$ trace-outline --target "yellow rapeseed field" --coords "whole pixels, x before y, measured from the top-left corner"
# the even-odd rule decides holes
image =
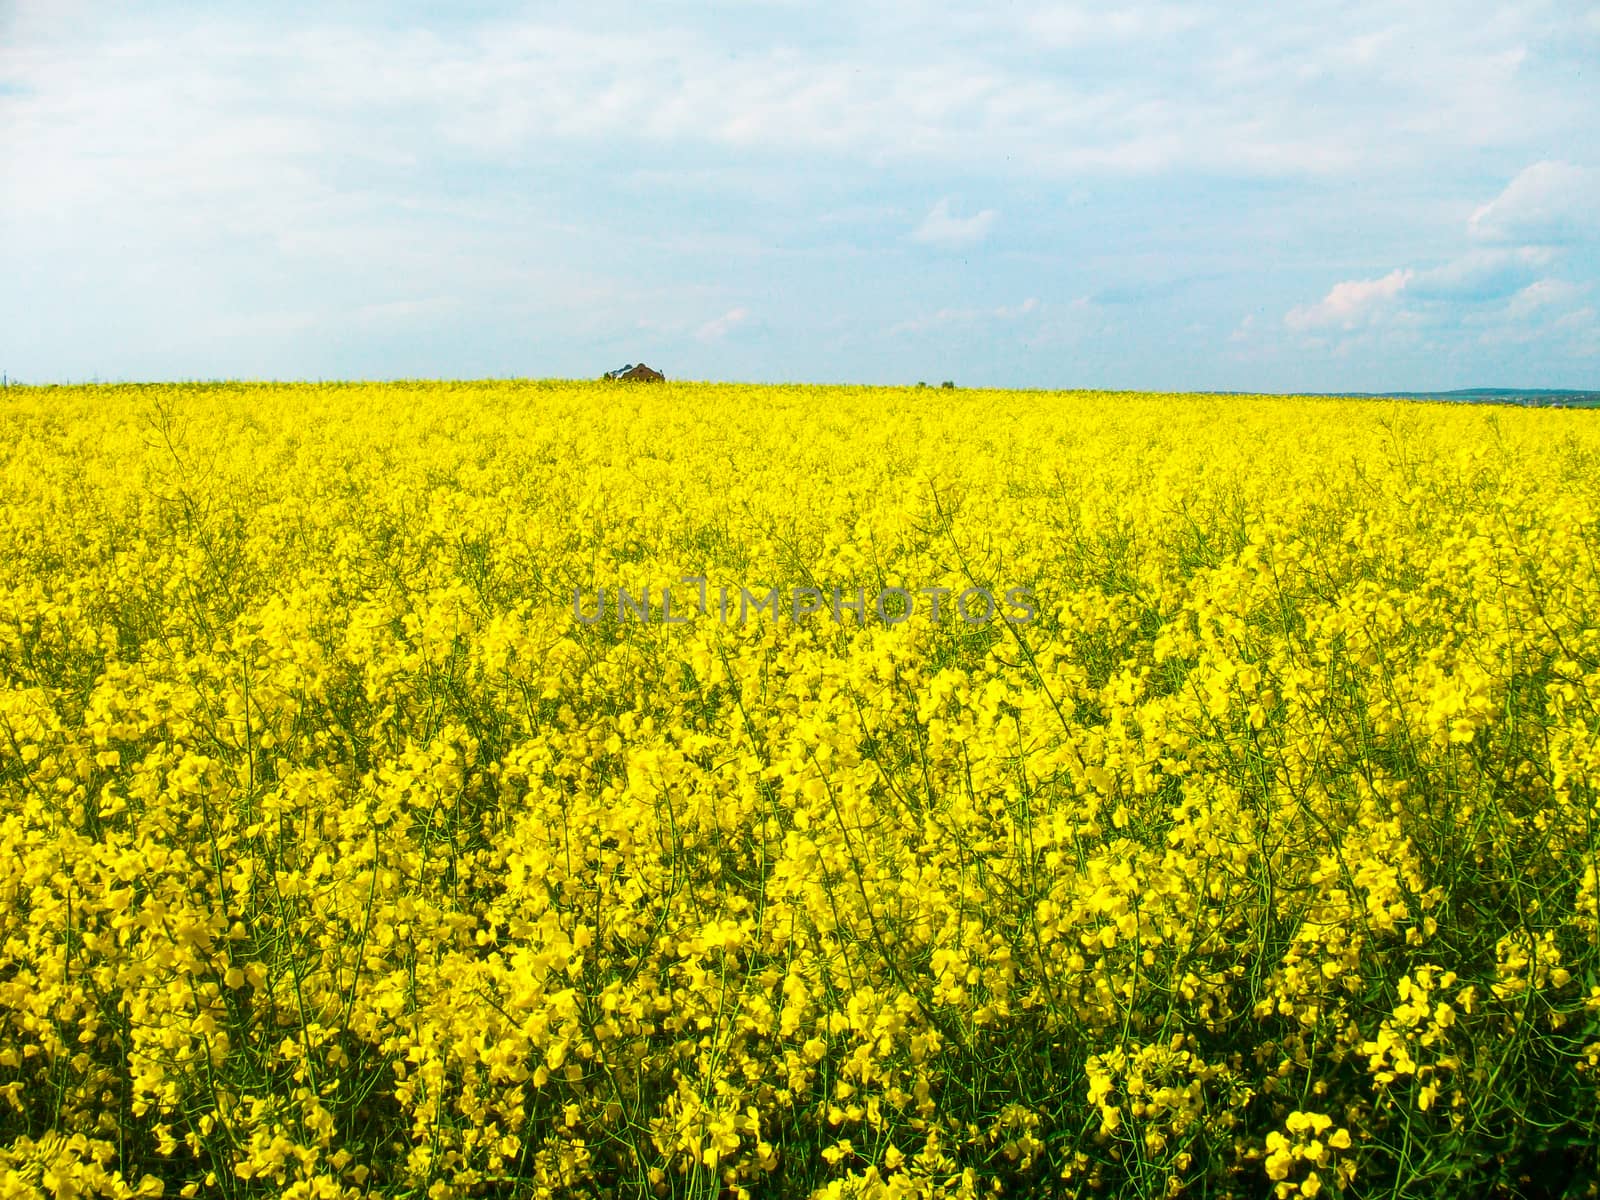
[[[1593,413],[1329,400],[859,388],[489,382],[13,388],[0,391],[0,1197],[1119,1196],[1513,1195],[1544,1186],[1592,1195],[1599,1135],[1600,428]]]

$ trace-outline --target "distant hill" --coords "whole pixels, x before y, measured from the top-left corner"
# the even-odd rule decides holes
[[[1369,398],[1389,398],[1482,403],[1512,404],[1533,407],[1600,408],[1600,391],[1557,389],[1470,388],[1435,392],[1341,393]]]

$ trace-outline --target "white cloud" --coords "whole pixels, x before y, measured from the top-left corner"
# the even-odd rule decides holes
[[[1544,161],[1531,165],[1518,174],[1498,197],[1474,211],[1468,226],[1473,235],[1486,240],[1549,244],[1571,241],[1600,230],[1600,171],[1561,161]]]
[[[1039,306],[1039,300],[1035,297],[1029,297],[1016,306],[999,306],[993,310],[994,317],[1004,320],[1016,319],[1035,312]]]
[[[1518,291],[1511,299],[1506,307],[1507,314],[1514,318],[1524,318],[1547,309],[1564,307],[1588,292],[1588,288],[1563,279],[1547,278],[1537,281]]]
[[[663,323],[654,336],[721,363],[750,338],[729,306],[748,302],[790,334],[815,312],[881,339],[904,295],[918,296],[943,324],[989,331],[1048,278],[1054,301],[1008,331],[1032,337],[1088,325],[1058,297],[1098,290],[1142,253],[1218,271],[1204,299],[1170,298],[1170,324],[1254,308],[1286,269],[1301,287],[1239,331],[1260,345],[1305,346],[1283,332],[1373,327],[1386,339],[1410,316],[1444,339],[1462,328],[1464,300],[1489,321],[1558,263],[1565,278],[1594,279],[1593,255],[1559,245],[1582,222],[1600,147],[1575,78],[1595,20],[1583,6],[1515,2],[1463,18],[1447,5],[1318,0],[1297,9],[1244,0],[1235,8],[1153,0],[1096,8],[1087,0],[1023,0],[984,9],[945,0],[865,6],[769,2],[733,21],[628,9],[616,0],[569,10],[511,4],[379,21],[351,5],[321,6],[275,30],[265,10],[229,5],[198,17],[167,1],[130,7],[99,0],[24,0],[0,6],[0,253],[21,285],[0,309],[0,357],[76,369],[86,346],[181,373],[195,354],[226,363],[232,343],[313,310],[333,361],[377,364],[395,347],[482,371],[540,344],[575,361],[642,319]],[[1463,227],[1472,204],[1448,218],[1461,246],[1438,242],[1436,210],[1487,162],[1535,164],[1474,216],[1472,254]],[[1161,319],[1119,307],[1105,376],[1131,382],[1163,355]],[[407,337],[407,297],[455,296],[485,331],[456,346]],[[986,256],[986,300],[960,299],[953,263],[906,255],[907,234],[930,246],[992,245],[1003,212],[1005,252]],[[1374,251],[1421,266],[1408,277],[1326,283],[1364,272],[1342,265]],[[982,211],[929,202],[983,178]],[[227,338],[204,335],[212,313],[233,321]],[[818,210],[858,213],[824,230]],[[298,357],[316,338],[274,342]],[[1540,302],[1539,329],[1566,309]],[[1070,187],[1091,198],[1068,208],[1060,198]],[[846,273],[871,282],[835,295]],[[1293,246],[1293,266],[1264,257]]]
[[[985,209],[970,217],[960,218],[952,215],[948,198],[940,198],[910,237],[916,241],[947,248],[960,248],[976,244],[987,237],[997,217],[995,210]]]
[[[891,8],[883,31],[904,37],[899,53],[843,36],[825,49],[794,48],[780,39],[735,55],[714,26],[639,27],[517,19],[436,24],[436,30],[324,25],[268,39],[248,22],[221,18],[166,32],[154,21],[102,21],[99,37],[29,34],[22,48],[0,52],[20,96],[0,96],[0,143],[17,178],[16,202],[29,207],[117,195],[117,175],[138,173],[144,192],[163,180],[186,197],[210,187],[268,208],[283,188],[300,197],[325,181],[327,164],[355,161],[424,166],[447,152],[510,166],[564,144],[638,146],[644,159],[673,161],[695,148],[779,156],[818,154],[872,162],[977,164],[1012,175],[1142,174],[1187,169],[1252,176],[1320,175],[1384,166],[1526,136],[1531,127],[1557,138],[1576,108],[1569,95],[1552,100],[1507,55],[1520,39],[1556,36],[1556,24],[1513,12],[1479,23],[1422,11],[1398,26],[1387,4],[1355,4],[1346,40],[1330,43],[1319,21],[1275,16],[1244,38],[1223,11],[1157,2],[1116,7],[1044,4],[976,20],[970,40],[942,39],[912,10]],[[1052,45],[1098,55],[1107,40],[1136,44],[1139,56],[1107,70],[1065,71],[1045,54]],[[66,188],[36,186],[39,165]]]
[[[1041,6],[1019,19],[976,21],[972,45],[931,36],[928,23],[906,17],[891,57],[847,40],[820,53],[787,46],[730,55],[711,30],[589,28],[518,19],[450,38],[405,34],[303,38],[294,45],[302,94],[334,98],[351,107],[416,108],[426,127],[485,157],[515,155],[552,140],[620,140],[660,147],[717,146],[761,152],[820,152],[879,161],[982,162],[1009,172],[1060,174],[1085,170],[1139,173],[1189,167],[1275,176],[1333,171],[1381,158],[1378,128],[1391,133],[1391,112],[1364,105],[1359,127],[1327,116],[1332,106],[1312,96],[1302,104],[1292,63],[1322,54],[1323,31],[1306,24],[1270,29],[1243,73],[1214,67],[1239,45],[1236,27],[1196,9],[1155,3],[1108,11]],[[1384,82],[1394,84],[1393,108],[1450,114],[1424,131],[1431,142],[1482,141],[1489,116],[1518,111],[1509,67],[1492,61],[1458,29],[1438,29],[1417,40],[1444,43],[1427,71],[1400,47],[1388,47]],[[1182,32],[1197,37],[1197,52],[1147,70],[1065,74],[1035,57],[1045,48],[1129,42],[1148,52]]]
[[[1552,259],[1551,253],[1543,247],[1522,247],[1515,249],[1491,249],[1471,251],[1438,267],[1417,272],[1407,285],[1407,295],[1426,300],[1473,301],[1489,300],[1509,295],[1531,282]]]
[[[1587,292],[1589,286],[1546,275],[1547,270],[1572,253],[1558,244],[1573,237],[1596,218],[1585,198],[1595,189],[1599,173],[1559,162],[1541,162],[1520,172],[1495,199],[1475,210],[1467,231],[1479,241],[1511,241],[1521,244],[1471,248],[1438,266],[1426,269],[1398,268],[1381,277],[1338,282],[1319,302],[1293,307],[1285,316],[1284,325],[1294,332],[1356,334],[1381,328],[1385,335],[1428,329],[1446,337],[1449,330],[1482,329],[1479,341],[1533,343],[1560,323],[1549,318]]]
[[[1370,323],[1388,308],[1413,278],[1414,272],[1408,269],[1397,269],[1378,279],[1345,281],[1334,285],[1322,300],[1312,305],[1293,307],[1285,317],[1285,324],[1292,330],[1299,332],[1312,332],[1325,329],[1352,331]]]
[[[747,321],[749,314],[747,309],[741,306],[732,308],[720,316],[701,325],[695,335],[698,340],[708,343],[722,340],[736,328]]]
[[[945,307],[930,314],[910,318],[893,324],[887,331],[890,336],[925,333],[930,330],[955,324],[966,324],[975,321],[980,315],[978,309]]]
[[[1034,8],[1022,18],[1022,27],[1029,36],[1049,46],[1072,46],[1090,43],[1125,41],[1144,41],[1166,38],[1195,29],[1205,23],[1205,15],[1191,7],[1167,4],[1100,6],[1055,4]]]
[[[1040,311],[1041,305],[1037,297],[1029,297],[1014,305],[1002,305],[989,309],[970,307],[943,307],[929,314],[901,321],[891,326],[888,332],[892,335],[924,333],[937,328],[956,326],[976,326],[992,322],[1007,322],[1018,321]]]
[[[361,305],[352,312],[352,318],[359,323],[382,326],[395,325],[409,325],[417,322],[436,318],[456,310],[459,306],[459,301],[453,297],[434,296],[425,298],[403,299]]]

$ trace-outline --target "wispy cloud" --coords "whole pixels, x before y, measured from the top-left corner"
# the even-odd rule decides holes
[[[1529,330],[1524,369],[1591,383],[1594,362],[1572,357],[1596,336],[1568,319],[1599,281],[1600,139],[1584,86],[1600,51],[1600,28],[1584,5],[1505,3],[1467,20],[1446,0],[1308,0],[1307,5],[1022,0],[1000,6],[764,2],[729,19],[601,2],[572,10],[500,4],[375,13],[358,5],[212,6],[202,18],[174,0],[127,6],[103,0],[0,1],[0,256],[17,286],[0,295],[0,362],[15,376],[363,373],[531,370],[585,376],[643,354],[674,376],[876,378],[887,372],[1024,381],[1171,386],[1340,385],[1306,377],[1358,341],[1343,363],[1375,385],[1419,386],[1453,370],[1509,375],[1479,344],[1496,323]],[[1393,348],[1420,329],[1427,352]],[[900,337],[918,327],[961,336]]]
[[[696,338],[703,343],[710,343],[722,340],[734,330],[746,322],[750,313],[744,306],[732,308],[720,316],[701,325],[695,333]]]
[[[1541,161],[1523,169],[1495,199],[1475,210],[1468,225],[1473,235],[1486,240],[1536,244],[1562,243],[1600,234],[1600,171],[1561,161]]]
[[[1035,297],[1028,297],[1019,304],[1012,306],[999,306],[993,310],[995,317],[1004,320],[1009,320],[1023,317],[1035,312],[1039,307],[1039,300]]]
[[[1283,319],[1287,330],[1319,340],[1342,353],[1361,343],[1370,349],[1384,339],[1414,340],[1421,330],[1437,344],[1453,335],[1491,349],[1544,347],[1554,358],[1578,353],[1571,334],[1588,332],[1571,318],[1577,302],[1588,293],[1593,283],[1563,277],[1562,269],[1583,271],[1588,260],[1572,245],[1600,227],[1590,200],[1600,173],[1568,163],[1543,161],[1519,171],[1495,198],[1475,208],[1462,231],[1464,250],[1438,265],[1425,268],[1398,267],[1380,276],[1338,282],[1317,302],[1290,307]]]
[[[944,307],[930,313],[895,323],[889,330],[890,335],[917,334],[954,326],[976,326],[1000,322],[1014,322],[1038,313],[1041,306],[1037,297],[1029,297],[1016,304],[983,308],[972,306],[956,306]]]
[[[361,305],[352,314],[353,319],[359,322],[377,325],[405,325],[437,317],[459,308],[459,301],[453,297],[436,296],[422,298],[393,300]]]
[[[1562,279],[1548,278],[1539,280],[1518,291],[1509,301],[1506,311],[1513,318],[1522,318],[1548,310],[1568,307],[1587,294],[1590,288]],[[1560,325],[1563,318],[1559,318],[1555,324]]]
[[[1436,268],[1418,271],[1407,283],[1407,294],[1417,298],[1453,301],[1483,301],[1510,295],[1530,283],[1551,261],[1551,253],[1539,247],[1523,247],[1515,249],[1471,251]]]
[[[1036,7],[1026,12],[1020,23],[1028,35],[1049,46],[1078,46],[1112,42],[1146,41],[1171,37],[1204,26],[1209,15],[1197,7],[1163,3],[1108,6],[1053,3]]]
[[[962,248],[977,244],[988,236],[997,218],[997,213],[991,209],[985,209],[969,217],[957,217],[952,214],[949,198],[940,198],[910,237],[915,241],[945,248]]]

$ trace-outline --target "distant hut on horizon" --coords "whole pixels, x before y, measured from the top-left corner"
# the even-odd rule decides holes
[[[665,375],[640,362],[640,364],[628,364],[621,368],[608,372],[602,376],[602,380],[618,380],[634,382],[665,382]]]

